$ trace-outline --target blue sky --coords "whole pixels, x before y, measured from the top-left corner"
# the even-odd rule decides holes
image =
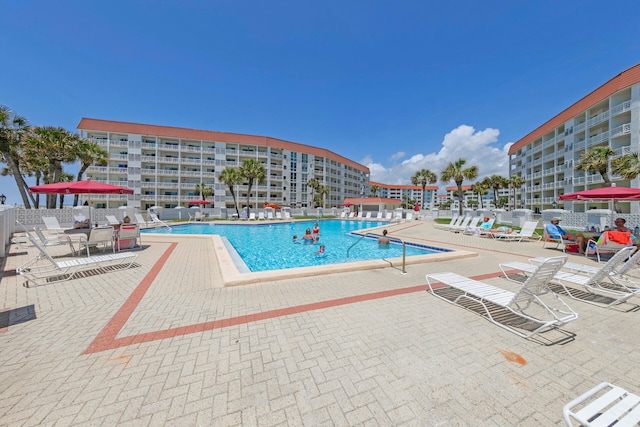
[[[408,184],[413,172],[425,167],[439,174],[448,162],[463,158],[479,168],[480,176],[508,173],[507,147],[626,68],[640,63],[640,1],[486,1],[277,1],[16,1],[0,0],[0,43],[3,47],[0,102],[27,118],[31,124],[61,126],[73,131],[82,117],[261,135],[322,147],[371,167],[373,181]],[[8,195],[8,204],[21,203],[12,178],[0,178],[0,191]]]

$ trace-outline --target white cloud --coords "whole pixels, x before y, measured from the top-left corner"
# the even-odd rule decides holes
[[[394,161],[398,160],[406,155],[406,153],[402,151],[401,151],[392,155],[389,160]]]
[[[377,162],[370,156],[365,157],[361,163],[369,167],[372,181],[390,184],[407,185],[411,183],[410,178],[417,170],[428,169],[440,176],[440,173],[449,162],[456,161],[461,158],[466,160],[466,166],[477,166],[479,171],[478,179],[495,174],[508,177],[508,151],[512,143],[507,143],[501,149],[491,145],[497,142],[500,133],[498,129],[488,128],[479,132],[469,125],[460,125],[444,136],[440,150],[433,153],[416,153],[398,164],[387,167]],[[395,160],[404,157],[405,153],[397,153],[390,157]],[[442,188],[453,183],[437,182]]]

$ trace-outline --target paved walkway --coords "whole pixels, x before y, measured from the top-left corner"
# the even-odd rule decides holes
[[[575,340],[552,345],[522,339],[469,311],[448,304],[425,292],[425,273],[449,271],[480,278],[506,289],[514,285],[499,276],[498,262],[561,254],[537,242],[511,243],[435,230],[429,222],[416,221],[389,226],[390,235],[448,248],[478,252],[478,257],[408,266],[406,275],[397,268],[347,272],[225,288],[222,284],[211,237],[145,235],[136,268],[26,289],[14,269],[32,255],[12,246],[0,284],[2,307],[0,318],[0,425],[218,425],[222,426],[331,425],[357,426],[560,425],[562,405],[602,380],[638,390],[640,313],[600,308],[564,298],[581,316],[564,328],[575,335]],[[543,342],[559,338],[557,332],[543,335]],[[590,263],[579,256],[570,255],[571,261]]]

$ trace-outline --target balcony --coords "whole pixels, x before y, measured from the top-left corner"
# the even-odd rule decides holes
[[[614,128],[610,130],[610,134],[611,138],[619,136],[624,135],[630,134],[630,123],[626,123],[626,124],[621,125]]]
[[[593,117],[587,121],[587,126],[590,127],[600,123],[609,118],[609,111],[605,111]]]
[[[611,115],[614,116],[631,110],[631,101],[625,101],[611,108]]]

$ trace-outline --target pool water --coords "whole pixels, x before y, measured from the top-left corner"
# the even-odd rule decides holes
[[[215,234],[227,238],[250,272],[256,272],[291,268],[334,264],[377,259],[402,257],[402,245],[392,239],[392,244],[385,248],[378,248],[376,235],[363,238],[348,234],[369,228],[383,226],[387,222],[364,221],[323,220],[319,222],[320,232],[320,240],[314,244],[294,243],[292,238],[295,233],[300,241],[307,228],[312,229],[315,221],[238,225],[224,224],[193,224],[173,226],[171,234]],[[406,244],[406,256],[421,255],[443,252],[447,250],[420,245]],[[169,234],[168,229],[164,228],[142,230],[143,233],[156,233]],[[322,243],[325,247],[325,254],[317,254]],[[383,231],[379,229],[373,233],[380,235]],[[239,265],[239,271],[247,270]]]

